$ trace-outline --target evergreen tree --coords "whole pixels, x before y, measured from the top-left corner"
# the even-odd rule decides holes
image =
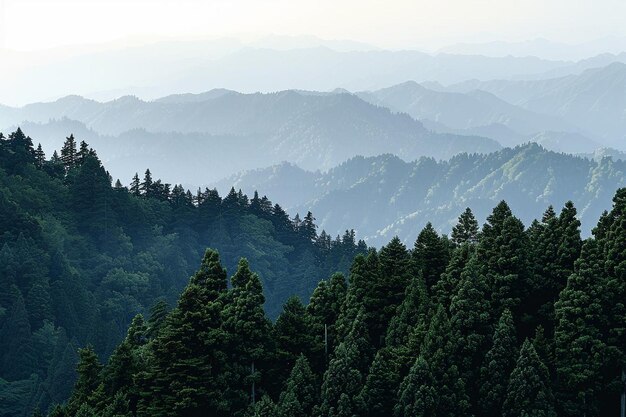
[[[133,177],[133,178],[130,185],[129,190],[132,195],[139,197],[141,194],[141,184],[137,172]]]
[[[321,375],[326,367],[328,353],[332,352],[337,344],[337,336],[336,323],[340,313],[341,307],[345,301],[347,289],[345,278],[342,273],[335,273],[328,281],[322,280],[313,292],[309,303],[306,308],[307,313],[310,318],[311,331],[315,338],[316,342],[314,355],[316,358],[312,364],[315,371]]]
[[[80,164],[84,163],[86,159],[90,154],[90,150],[89,146],[85,141],[81,141],[79,147],[78,151],[76,154],[76,163]]]
[[[298,297],[291,297],[286,303],[283,308],[283,312],[278,317],[274,326],[275,341],[276,341],[279,366],[283,371],[293,368],[298,357],[303,354],[308,357],[312,356],[314,348],[314,338],[311,330],[311,322],[304,306]]]
[[[355,258],[350,270],[348,289],[344,300],[340,307],[340,311],[336,323],[336,331],[338,340],[342,340],[347,336],[358,313],[363,309],[369,308],[368,312],[373,309],[374,299],[374,286],[379,273],[378,256],[372,251],[367,257],[360,255]]]
[[[580,255],[581,240],[580,235],[580,223],[576,217],[576,210],[571,202],[567,202],[558,218],[551,206],[545,211],[542,221],[529,230],[533,253],[534,276],[531,283],[528,296],[524,303],[527,313],[522,319],[531,329],[539,325],[547,329],[549,335],[553,334],[555,324],[554,305],[558,295],[565,286],[569,275],[573,272],[574,262]]]
[[[450,307],[451,317],[450,323],[454,342],[454,352],[453,361],[458,367],[469,393],[472,398],[478,398],[478,385],[473,383],[478,379],[480,366],[488,345],[488,339],[492,332],[491,305],[489,301],[489,289],[485,276],[479,273],[479,267],[473,258],[463,271],[456,295],[452,297],[452,302]]]
[[[148,338],[152,338],[159,334],[160,330],[162,329],[166,322],[166,318],[169,311],[169,307],[167,302],[163,299],[159,299],[150,309],[150,315],[147,322],[147,327],[146,335]]]
[[[492,345],[486,354],[480,371],[479,396],[480,400],[479,403],[481,411],[480,415],[487,417],[496,417],[501,415],[502,405],[505,398],[508,380],[514,366],[517,355],[517,345],[516,334],[512,315],[509,309],[505,309],[498,323],[492,338]]]
[[[39,143],[35,151],[35,164],[38,168],[42,168],[44,165],[46,161],[45,156],[45,154],[40,143]]]
[[[152,174],[148,168],[145,172],[143,181],[140,183],[139,190],[141,195],[147,198],[153,197],[154,191],[154,182],[152,178]],[[131,187],[132,189],[132,184]]]
[[[388,328],[386,338],[386,346],[397,348],[398,347],[407,347],[411,333],[415,329],[419,327],[423,329],[427,322],[430,305],[425,283],[421,273],[410,280],[411,282],[407,288],[405,297],[391,321]]]
[[[437,233],[429,221],[419,234],[416,240],[412,254],[412,258],[417,271],[421,271],[424,277],[425,283],[429,291],[439,280],[442,273],[444,272],[449,259],[449,254],[447,244]]]
[[[141,414],[153,416],[201,416],[208,412],[216,416],[229,414],[229,405],[222,394],[224,388],[223,373],[226,364],[225,349],[225,336],[221,328],[221,313],[224,308],[224,298],[227,286],[226,271],[221,265],[218,252],[208,249],[205,254],[199,270],[192,276],[179,301],[178,305],[169,316],[165,325],[154,341],[152,349],[152,360],[146,374],[142,376],[141,400],[138,407]]]
[[[528,260],[529,244],[528,237],[520,220],[513,216],[506,202],[502,201],[494,209],[483,228],[477,250],[478,261],[482,266],[482,271],[490,283],[494,313],[497,317],[506,308],[511,309],[518,316],[523,314],[520,310],[520,303],[525,298],[527,285],[531,280]]]
[[[272,400],[269,396],[265,395],[254,405],[252,415],[255,417],[277,417],[281,416],[282,417],[279,411],[277,406]]]
[[[432,373],[439,400],[436,405],[436,415],[450,417],[467,414],[470,408],[469,398],[467,394],[467,389],[461,376],[457,365],[454,360],[453,354],[454,348],[457,342],[451,328],[449,319],[443,307],[440,305],[432,319],[421,349],[420,354],[428,363]]]
[[[551,388],[549,374],[547,368],[541,361],[538,356],[532,343],[527,339],[522,346],[515,368],[512,372],[508,386],[505,400],[503,405],[502,412],[502,417],[518,417],[527,416],[556,417],[554,406],[554,400]]]
[[[294,366],[282,392],[278,404],[278,410],[282,416],[287,416],[302,417],[311,416],[312,411],[318,400],[317,379],[312,371],[308,361],[304,355],[300,355],[296,361]]]
[[[61,161],[67,171],[76,164],[77,160],[77,151],[76,142],[72,133],[69,137],[67,137],[61,150]]]
[[[578,416],[582,415],[599,416],[598,398],[602,389],[602,376],[603,361],[606,356],[606,346],[603,340],[601,329],[604,315],[602,301],[603,283],[597,278],[603,275],[598,244],[596,240],[588,240],[583,247],[581,258],[577,265],[575,273],[570,276],[566,287],[561,293],[555,306],[557,323],[555,334],[556,365],[559,382],[558,403],[564,414],[570,416]]]
[[[97,355],[91,346],[79,349],[79,361],[77,369],[78,378],[75,385],[73,392],[68,404],[68,410],[71,415],[74,411],[78,415],[85,412],[84,407],[91,407],[95,406],[94,394],[101,382],[101,372],[102,368]]]
[[[469,207],[459,216],[457,224],[453,228],[451,236],[454,243],[458,245],[461,245],[465,243],[473,244],[478,242],[479,228],[478,223]]]
[[[619,398],[624,389],[624,375],[626,375],[626,304],[624,300],[626,300],[626,188],[620,188],[615,194],[613,200],[613,206],[609,214],[611,221],[605,237],[599,239],[604,262],[605,278],[596,282],[597,290],[601,295],[604,315],[602,328],[603,338],[607,346],[606,356],[604,362],[606,383],[602,384],[606,387],[600,400],[602,416],[617,413]]]
[[[227,347],[231,357],[231,363],[234,367],[234,371],[240,378],[233,378],[231,389],[233,410],[243,409],[250,400],[248,396],[251,386],[260,382],[263,369],[260,365],[267,358],[270,342],[271,325],[265,314],[263,306],[265,300],[258,275],[250,271],[248,261],[243,258],[239,261],[237,272],[231,278],[232,289],[229,302],[222,311],[223,327],[227,335]]]
[[[321,404],[316,414],[331,417],[349,415],[353,414],[358,410],[357,396],[362,388],[364,380],[364,373],[367,366],[371,348],[366,332],[364,320],[364,314],[362,310],[357,316],[350,332],[344,341],[338,345],[324,375],[321,393]]]
[[[107,365],[103,371],[103,389],[108,399],[113,397],[113,402],[104,406],[104,412],[113,415],[118,414],[123,415],[136,414],[138,401],[140,396],[139,389],[135,382],[135,378],[147,364],[142,356],[142,348],[146,343],[146,327],[142,316],[137,314],[131,323],[124,341],[116,348],[111,356]]]
[[[3,372],[2,377],[8,380],[15,380],[28,378],[33,370],[35,352],[33,344],[31,330],[26,309],[25,304],[20,292],[16,291],[16,295],[15,300],[8,316],[0,330],[0,364]]]
[[[434,287],[432,292],[437,302],[449,310],[453,295],[457,293],[457,288],[461,280],[461,275],[469,261],[475,253],[475,246],[465,243],[454,249],[449,262],[446,267],[445,272],[441,275],[440,279]]]
[[[435,382],[428,363],[421,355],[415,361],[408,375],[403,381],[398,393],[398,401],[394,408],[394,417],[425,417],[437,415],[437,404],[439,396]]]
[[[370,292],[366,292],[364,299],[365,307],[367,312],[371,339],[376,347],[383,344],[387,327],[397,308],[403,301],[406,288],[409,284],[412,275],[411,258],[404,244],[396,235],[380,252],[380,279],[375,275],[371,278],[367,277],[374,271],[375,266],[368,265],[368,273],[364,276],[374,283]],[[369,254],[368,263],[375,262],[374,254]]]
[[[316,240],[317,236],[315,221],[315,219],[310,211],[308,211],[301,224],[299,228],[300,233],[303,238],[308,242],[313,242]]]
[[[400,373],[400,364],[397,357],[392,349],[386,348],[381,348],[377,353],[371,366],[363,387],[357,399],[359,415],[371,417],[386,417],[392,415],[396,401],[396,395],[401,382]]]

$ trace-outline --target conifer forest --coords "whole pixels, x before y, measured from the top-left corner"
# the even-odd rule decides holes
[[[626,417],[626,0],[0,0],[0,417]]]
[[[0,140],[1,229],[0,342],[2,415],[95,416],[346,416],[617,416],[623,387],[626,337],[626,188],[616,190],[611,209],[603,213],[589,237],[582,239],[576,206],[550,207],[526,228],[503,200],[496,205],[481,227],[469,207],[460,214],[450,236],[439,233],[428,223],[409,247],[396,237],[379,249],[369,247],[350,230],[336,239],[317,229],[312,212],[293,218],[266,197],[249,197],[234,190],[222,198],[215,189],[194,192],[153,179],[151,172],[132,178],[127,187],[113,181],[92,147],[69,136],[61,149],[49,158],[19,129]]]

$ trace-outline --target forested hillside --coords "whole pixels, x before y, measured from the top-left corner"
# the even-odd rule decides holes
[[[175,308],[165,317],[135,316],[125,338],[105,365],[89,346],[81,349],[77,383],[67,404],[54,407],[49,416],[160,416],[365,417],[501,416],[508,417],[605,416],[618,415],[626,346],[626,188],[621,189],[614,195],[612,211],[603,213],[591,238],[582,241],[575,207],[569,201],[558,213],[551,207],[526,229],[503,200],[492,211],[481,231],[469,208],[459,218],[450,239],[440,236],[428,224],[410,250],[396,237],[378,251],[373,249],[354,258],[347,281],[341,273],[319,284],[306,306],[297,298],[288,299],[274,324],[264,314],[261,281],[243,258],[229,281],[216,251],[207,249],[196,273],[191,277]]]
[[[534,143],[487,154],[461,154],[445,161],[423,158],[409,163],[393,155],[384,155],[367,158],[356,156],[326,172],[309,172],[287,163],[261,170],[249,170],[215,184],[221,190],[227,190],[233,185],[249,192],[256,190],[280,200],[289,211],[313,210],[322,228],[330,232],[340,230],[346,223],[355,228],[369,245],[382,246],[397,234],[406,245],[415,239],[416,232],[430,221],[438,232],[450,233],[460,212],[469,206],[474,210],[476,218],[483,223],[493,206],[505,199],[524,223],[529,224],[537,214],[549,205],[560,206],[570,199],[578,207],[584,236],[588,236],[602,212],[610,207],[614,190],[626,185],[626,161],[607,158],[589,159],[548,151]]]
[[[266,315],[275,318],[287,297],[295,295],[307,299],[319,281],[337,271],[347,272],[354,256],[367,250],[364,242],[357,242],[352,230],[335,239],[317,230],[312,213],[291,219],[280,206],[256,194],[251,198],[234,190],[222,197],[213,189],[191,193],[178,185],[172,186],[154,178],[149,170],[131,180],[128,188],[112,180],[93,149],[70,136],[60,150],[48,158],[20,129],[6,137],[0,135],[0,416],[28,416],[35,405],[47,410],[48,404],[65,402],[74,383],[78,347],[92,345],[100,360],[105,360],[123,338],[133,317],[140,312],[156,321],[172,307],[207,247],[217,248],[226,267],[233,272],[240,256],[245,256],[263,283]]]

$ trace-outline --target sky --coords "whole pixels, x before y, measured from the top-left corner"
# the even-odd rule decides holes
[[[515,41],[539,38],[574,44],[609,36],[626,37],[626,0],[362,0],[180,0],[174,1],[152,0],[90,0],[70,1],[0,0],[0,47],[16,50],[36,50],[64,46],[111,42],[122,39],[203,38],[233,37],[253,39],[269,35],[311,35],[327,39],[349,39],[387,48],[415,48],[432,49],[456,42]]]

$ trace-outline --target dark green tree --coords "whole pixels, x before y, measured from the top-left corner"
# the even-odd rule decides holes
[[[33,370],[35,363],[35,355],[30,325],[24,301],[19,291],[16,291],[16,296],[8,316],[0,330],[0,363],[2,371],[2,377],[8,380],[15,380],[28,378]]]
[[[304,355],[300,355],[296,361],[289,377],[286,382],[285,387],[280,396],[278,404],[278,409],[282,416],[306,417],[311,415],[313,408],[317,403],[318,399],[318,390],[317,379],[310,366],[308,361]]]
[[[453,339],[453,361],[458,367],[471,398],[478,398],[478,385],[474,383],[478,378],[481,363],[489,344],[489,339],[492,333],[491,304],[489,300],[489,288],[485,276],[481,274],[475,259],[471,259],[461,275],[461,281],[457,288],[457,292],[452,298],[450,309],[451,317],[450,322]]]
[[[238,378],[232,378],[230,395],[233,412],[244,409],[251,400],[249,396],[252,386],[261,382],[264,370],[263,363],[267,361],[269,352],[271,348],[271,324],[265,314],[264,307],[265,300],[259,276],[251,271],[247,260],[243,258],[239,260],[237,272],[231,277],[232,288],[229,300],[222,313],[223,321],[223,328],[227,336],[227,349],[230,355],[229,365]]]
[[[516,333],[512,315],[509,309],[505,309],[500,318],[493,335],[491,348],[487,352],[480,370],[479,395],[479,402],[481,413],[476,413],[488,417],[496,417],[501,415],[502,405],[504,401],[509,378],[512,371],[515,365],[515,359],[518,355]]]
[[[85,406],[92,407],[96,405],[96,399],[94,396],[96,390],[101,382],[101,376],[102,366],[96,353],[90,345],[79,350],[79,362],[77,368],[78,377],[72,395],[69,400],[68,405],[69,414],[77,413],[77,415],[81,412],[81,408]]]
[[[226,357],[225,350],[226,336],[221,328],[222,324],[221,314],[224,307],[224,300],[227,285],[226,272],[222,266],[217,252],[210,249],[205,254],[199,269],[192,277],[180,298],[177,306],[168,317],[165,325],[154,341],[152,347],[152,359],[146,373],[141,376],[141,399],[138,406],[140,414],[154,416],[201,416],[209,412],[217,416],[229,414],[229,405],[222,394],[225,384],[223,372],[226,365]]]
[[[283,308],[283,312],[278,317],[274,326],[274,336],[276,344],[279,367],[282,370],[280,380],[287,378],[284,374],[293,368],[299,356],[303,354],[307,357],[312,357],[315,347],[315,339],[312,333],[312,327],[310,318],[307,313],[305,308],[299,298],[294,296],[288,299]]]
[[[414,245],[412,253],[412,257],[416,270],[422,272],[427,287],[429,291],[439,280],[441,275],[445,270],[450,257],[447,242],[439,236],[429,221],[419,234]]]
[[[132,195],[139,197],[141,194],[141,185],[139,177],[137,172],[133,177],[131,182],[130,185],[129,190]]]
[[[150,315],[147,322],[147,328],[146,335],[148,338],[152,338],[156,336],[160,331],[166,323],[166,319],[169,312],[169,307],[168,303],[163,299],[159,299],[150,309]]]
[[[602,302],[603,282],[598,280],[603,274],[598,242],[594,240],[588,240],[583,246],[581,258],[576,267],[575,273],[571,275],[555,306],[557,324],[555,335],[556,369],[559,381],[559,389],[557,393],[559,408],[564,415],[573,416],[587,415],[592,416],[599,416],[599,399],[603,385],[602,371],[607,352],[607,347],[602,335],[602,326],[604,314]]]
[[[528,259],[529,249],[529,239],[520,220],[513,216],[506,202],[502,201],[494,209],[483,228],[477,250],[478,261],[482,266],[482,272],[487,277],[491,288],[493,311],[497,318],[505,308],[511,309],[515,316],[520,316],[525,314],[520,304],[527,294],[528,283],[531,279],[530,268]]]
[[[38,168],[42,168],[44,165],[46,161],[45,154],[40,143],[39,143],[35,151],[35,164]]]
[[[469,207],[459,216],[457,224],[453,228],[451,236],[453,242],[458,245],[466,243],[473,244],[478,242],[479,226],[470,208]]]
[[[386,338],[386,346],[395,348],[408,346],[410,334],[417,328],[426,326],[430,307],[430,302],[424,280],[421,273],[412,278],[410,284],[407,288],[405,297],[391,321],[388,328]]]
[[[61,150],[61,161],[65,167],[66,171],[68,170],[76,164],[77,154],[77,148],[75,139],[72,133],[65,141]]]
[[[364,314],[363,309],[357,316],[347,337],[336,348],[323,379],[321,390],[321,402],[316,414],[330,417],[351,415],[357,412],[358,408],[357,396],[361,390],[364,382],[364,376],[371,352],[371,346],[367,336],[364,320]]]
[[[347,287],[344,275],[340,273],[335,273],[328,281],[324,280],[320,281],[313,293],[306,309],[311,321],[311,330],[317,342],[316,351],[316,359],[312,365],[316,371],[321,375],[326,365],[326,360],[327,352],[331,352],[337,345],[337,334],[336,325],[341,309],[346,297]]]
[[[428,363],[434,379],[437,394],[440,398],[436,405],[436,415],[450,417],[469,414],[470,406],[470,400],[467,393],[467,388],[461,376],[453,354],[457,342],[444,307],[439,306],[432,319],[421,349],[420,354]]]
[[[356,401],[358,405],[358,415],[372,417],[386,417],[392,415],[396,401],[396,397],[401,381],[399,359],[392,349],[386,348],[381,348],[377,353],[367,375],[364,386],[358,396]]]
[[[415,361],[408,375],[403,381],[398,393],[398,401],[394,408],[394,417],[424,417],[437,415],[437,406],[439,395],[434,377],[431,372],[428,362],[420,355]]]
[[[527,339],[522,346],[518,360],[514,369],[511,374],[504,403],[502,410],[502,417],[509,417],[535,416],[539,417],[556,417],[556,413],[554,409],[554,399],[551,388],[551,384],[547,367],[543,363],[538,356],[532,343]]]
[[[453,250],[450,260],[447,265],[444,273],[441,275],[440,279],[433,288],[432,293],[438,304],[442,305],[449,310],[451,302],[452,296],[457,293],[457,288],[461,280],[461,275],[470,259],[475,253],[475,246],[466,243],[459,246]]]

